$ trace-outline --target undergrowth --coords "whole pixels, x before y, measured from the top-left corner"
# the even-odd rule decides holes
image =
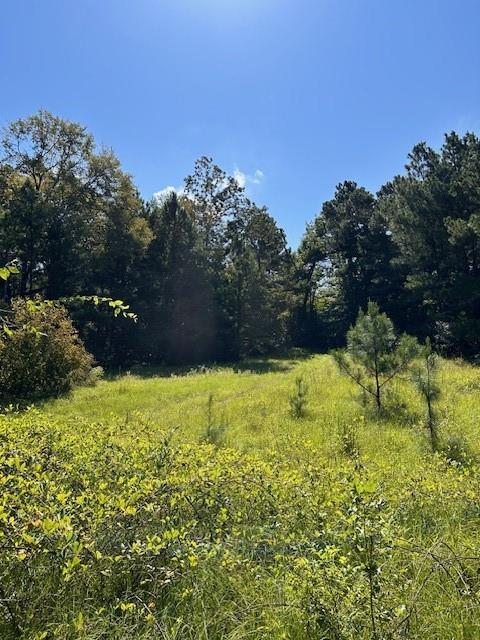
[[[221,372],[197,375],[195,391],[184,387],[199,422],[186,419],[184,428],[176,413],[160,425],[156,416],[133,405],[127,417],[107,414],[104,420],[62,416],[65,401],[21,413],[7,412],[0,419],[0,637],[6,640],[97,639],[237,640],[247,638],[267,640],[477,639],[480,635],[479,471],[473,434],[479,407],[475,394],[464,390],[454,406],[447,391],[440,432],[446,446],[431,454],[423,424],[398,415],[380,420],[356,402],[354,391],[330,367],[329,359],[319,357],[309,367],[309,413],[300,421],[290,415],[289,399],[296,368],[262,374]],[[97,394],[98,410],[122,384],[119,402],[152,383],[131,376],[79,391],[72,401],[74,406],[84,394]],[[467,365],[442,363],[442,373],[453,393],[477,374]],[[194,375],[175,379],[157,379],[158,389],[165,389],[164,409]],[[422,415],[420,402],[402,382],[396,390],[412,412]],[[228,423],[228,429],[217,438],[217,427]]]

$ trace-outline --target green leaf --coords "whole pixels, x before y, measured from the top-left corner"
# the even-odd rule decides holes
[[[8,265],[6,266],[0,267],[0,279],[1,279],[5,281],[11,276],[9,275],[17,274],[19,273],[19,269],[14,265]]]

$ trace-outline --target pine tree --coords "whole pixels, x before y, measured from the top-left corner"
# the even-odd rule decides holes
[[[406,369],[418,352],[418,348],[416,339],[405,334],[397,338],[392,321],[385,313],[381,313],[377,304],[373,302],[368,302],[367,313],[360,309],[356,323],[347,333],[347,351],[336,350],[332,354],[340,369],[351,378],[366,392],[374,398],[377,410],[382,408],[382,390],[393,378]]]
[[[439,445],[436,414],[434,404],[440,395],[440,388],[437,381],[438,365],[438,355],[433,351],[429,337],[427,338],[425,346],[421,350],[421,360],[419,364],[412,368],[411,376],[413,382],[426,404],[427,412],[427,427],[429,432],[432,451],[436,451]]]

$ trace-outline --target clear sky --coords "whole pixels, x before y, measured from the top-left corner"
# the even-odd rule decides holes
[[[0,125],[43,108],[86,125],[99,142],[112,147],[146,198],[168,185],[180,186],[199,155],[209,155],[228,172],[237,171],[255,202],[267,205],[295,247],[308,220],[313,218],[341,180],[352,179],[372,190],[403,169],[409,149],[421,139],[439,147],[444,132],[452,130],[480,132],[480,0],[0,0]]]

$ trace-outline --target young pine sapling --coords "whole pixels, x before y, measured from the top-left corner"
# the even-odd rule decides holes
[[[425,346],[421,349],[421,359],[419,363],[411,369],[411,378],[419,393],[425,401],[427,409],[427,427],[429,431],[432,451],[438,450],[439,444],[436,415],[434,404],[440,395],[440,390],[437,379],[438,369],[438,355],[433,351],[429,337],[427,338]]]
[[[392,322],[385,313],[381,313],[377,304],[369,301],[367,311],[360,310],[355,325],[351,327],[347,334],[347,350],[335,350],[332,354],[341,371],[348,375],[368,394],[373,397],[378,411],[382,406],[382,390],[393,378],[406,369],[418,352],[418,345],[415,338],[407,335],[397,336]]]
[[[214,405],[214,396],[211,392],[208,397],[206,409],[206,424],[204,433],[202,437],[202,441],[208,443],[213,444],[216,446],[220,446],[224,443],[225,435],[228,425],[224,417],[220,420],[215,416]]]
[[[295,380],[295,386],[293,394],[289,397],[290,410],[292,415],[295,419],[299,419],[305,416],[306,410],[308,387],[302,375],[299,375]]]

